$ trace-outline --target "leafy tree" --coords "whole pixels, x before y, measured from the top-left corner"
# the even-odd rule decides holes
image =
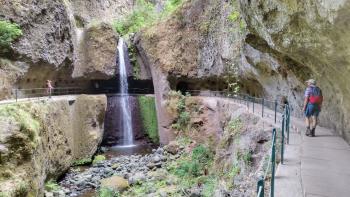
[[[0,52],[4,52],[8,51],[8,49],[13,41],[14,41],[18,38],[23,35],[22,31],[19,25],[15,23],[11,23],[7,21],[4,21],[0,20]]]

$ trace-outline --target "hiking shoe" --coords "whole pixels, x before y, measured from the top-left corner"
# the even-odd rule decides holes
[[[311,131],[310,128],[307,128],[305,134],[306,136],[310,136],[311,135]]]
[[[315,129],[314,127],[311,131],[311,136],[314,137],[315,137]]]

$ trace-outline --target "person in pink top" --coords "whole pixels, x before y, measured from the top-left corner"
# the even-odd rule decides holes
[[[51,98],[53,86],[52,85],[52,81],[50,80],[48,80],[46,81],[47,93],[49,96]]]

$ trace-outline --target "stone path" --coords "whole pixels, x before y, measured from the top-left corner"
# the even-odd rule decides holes
[[[299,119],[294,118],[292,121],[293,132],[291,138],[291,144],[286,146],[286,159],[284,165],[280,165],[276,175],[276,196],[288,196],[323,197],[350,197],[350,147],[345,140],[328,129],[320,127],[317,128],[316,137],[312,138],[304,135],[305,126],[303,122]]]
[[[77,96],[78,95],[62,95],[60,96],[52,96],[51,98],[47,97],[42,97],[26,98],[18,99],[17,101],[14,99],[4,100],[0,101],[0,105],[3,105],[10,104],[18,102],[19,103],[32,102],[45,101],[49,101],[66,100],[75,100]]]
[[[304,121],[300,118],[291,117],[291,121],[290,140],[289,144],[285,146],[285,155],[284,164],[277,167],[275,183],[275,197],[350,197],[350,145],[340,136],[329,129],[321,127],[318,127],[316,131],[316,137],[308,137],[304,135],[305,127]],[[269,123],[274,124],[274,111],[264,108],[264,119]],[[255,103],[255,114],[261,116],[261,105]],[[276,127],[280,128],[281,120],[281,114],[278,114]],[[252,113],[252,108],[248,110]]]

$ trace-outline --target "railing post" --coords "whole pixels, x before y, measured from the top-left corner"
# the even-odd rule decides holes
[[[255,97],[253,97],[253,113],[255,113]]]
[[[274,197],[274,189],[275,173],[275,158],[276,146],[275,148],[276,142],[276,129],[273,129],[273,141],[272,146],[271,163],[271,174],[272,172],[271,179],[271,184],[270,197]]]
[[[258,181],[257,185],[257,189],[258,197],[264,197],[264,188],[265,190],[264,185],[264,178],[261,176]]]
[[[15,97],[17,103],[18,100],[18,89],[15,89]]]
[[[264,98],[262,98],[262,117],[264,117]]]
[[[248,96],[244,97],[246,98],[246,102],[248,110],[249,110],[249,97]]]
[[[282,116],[282,124],[281,139],[281,164],[285,163],[284,162],[284,136],[285,126],[286,118],[284,113]]]
[[[290,125],[290,108],[288,104],[286,105],[287,113],[287,119],[286,117],[287,121],[286,127],[287,135],[287,144],[289,144],[289,139]]]
[[[277,123],[277,100],[275,100],[275,109],[274,107],[275,112],[274,110],[275,114],[274,113],[275,116],[275,123]]]

